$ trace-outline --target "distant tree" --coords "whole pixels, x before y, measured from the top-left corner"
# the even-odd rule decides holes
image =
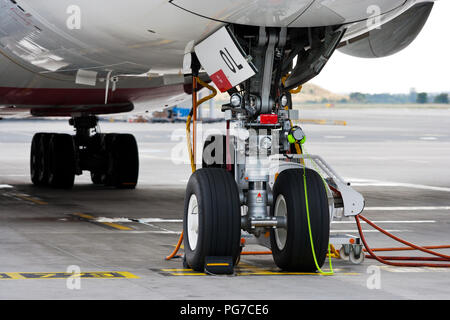
[[[423,93],[418,93],[417,96],[416,102],[420,104],[424,104],[428,102],[428,94],[425,92],[421,92]]]
[[[448,104],[449,102],[449,98],[447,93],[442,93],[438,95],[434,98],[434,103],[444,104]]]
[[[357,102],[362,103],[366,102],[366,94],[364,94],[359,92],[355,92],[350,94],[350,98],[353,102]]]

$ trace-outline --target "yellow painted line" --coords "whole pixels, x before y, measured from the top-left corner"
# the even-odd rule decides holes
[[[231,264],[227,263],[208,263],[207,266],[228,266]]]
[[[178,276],[205,276],[208,274],[204,273],[188,273],[179,272],[175,273],[171,273],[171,275]]]
[[[72,215],[78,216],[78,217],[90,220],[93,220],[94,218],[93,216],[81,213],[75,213]]]
[[[130,231],[135,230],[129,227],[123,226],[118,224],[107,222],[98,222],[113,228],[116,229],[124,231]]]
[[[48,205],[48,203],[47,202],[36,199],[29,197],[17,194],[14,194],[14,196],[23,200],[32,202],[36,204],[43,205]]]
[[[292,272],[276,272],[267,271],[263,272],[248,272],[238,273],[238,275],[312,275],[316,276],[317,275],[322,275],[319,273],[310,273]]]
[[[119,271],[109,271],[105,272],[85,272],[77,273],[55,272],[51,273],[35,272],[14,272],[0,273],[0,280],[25,280],[58,279],[67,279],[71,278],[88,279],[139,279],[139,277],[129,272]]]
[[[252,266],[245,264],[245,267],[240,266],[236,268],[236,275],[239,276],[333,276],[330,274],[325,274],[309,272],[292,272],[274,271],[263,269],[258,267]],[[176,269],[170,268],[168,269],[161,269],[159,270],[168,274],[176,276],[205,276],[209,274],[197,272],[191,269]],[[359,273],[342,272],[344,273],[335,273],[334,276],[340,276],[361,275]]]
[[[10,273],[0,273],[0,280],[22,280],[27,279],[19,274],[21,273],[14,272]]]
[[[241,262],[238,267],[239,269],[244,270],[250,270],[252,272],[265,272],[268,270],[251,265]]]
[[[179,272],[194,271],[191,269],[161,269],[161,271],[166,272]]]
[[[73,215],[87,220],[90,222],[101,224],[105,225],[118,230],[125,231],[133,231],[134,229],[129,227],[123,226],[115,223],[107,222],[96,221],[96,219],[94,216],[82,213],[75,213],[71,215]]]
[[[180,276],[204,276],[208,274],[204,273],[197,272],[191,269],[183,269],[173,268],[170,268],[166,269],[160,269],[160,271],[165,272],[171,275]]]
[[[122,275],[127,279],[140,279],[140,277],[133,274],[129,272],[117,272]]]

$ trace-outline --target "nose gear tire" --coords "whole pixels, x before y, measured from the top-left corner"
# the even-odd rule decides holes
[[[311,241],[309,233],[307,211],[305,197],[304,173],[306,176],[306,183],[312,235],[312,239],[319,268],[323,265],[326,257],[328,246],[330,227],[330,220],[328,200],[326,191],[323,180],[318,173],[310,169],[288,169],[280,173],[274,185],[273,191],[274,203],[282,196],[286,206],[287,226],[284,246],[279,245],[279,238],[276,230],[272,229],[270,233],[271,246],[274,260],[277,266],[282,269],[287,271],[310,272],[315,272],[317,269],[312,252]],[[275,211],[276,206],[272,206],[271,211],[271,215],[278,215]]]
[[[232,257],[232,262],[236,263],[240,252],[241,220],[239,195],[236,183],[230,173],[223,169],[215,168],[203,168],[194,172],[189,180],[187,187],[184,208],[184,244],[186,263],[195,271],[203,272],[206,257],[211,256],[223,256]],[[188,217],[193,209],[193,199],[195,199],[196,211],[196,224],[192,224],[192,216],[189,224]],[[189,243],[189,238],[197,240],[195,245]],[[188,234],[191,232],[198,232],[195,236]]]

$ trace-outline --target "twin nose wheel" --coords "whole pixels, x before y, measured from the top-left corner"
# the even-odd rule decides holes
[[[290,169],[280,172],[273,189],[274,203],[270,209],[270,215],[287,218],[287,228],[270,228],[271,247],[275,263],[280,268],[287,271],[293,271],[314,272],[324,264],[328,247],[330,222],[329,205],[325,185],[319,174],[311,169]],[[186,193],[184,211],[184,243],[186,264],[195,270],[200,272],[204,271],[206,257],[222,256],[231,257],[233,262],[237,263],[240,254],[241,218],[240,202],[238,188],[233,176],[226,170],[218,168],[203,168],[195,172],[189,180]]]

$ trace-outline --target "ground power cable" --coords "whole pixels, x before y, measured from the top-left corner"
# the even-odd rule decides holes
[[[330,271],[323,271],[320,267],[318,263],[315,251],[313,238],[311,225],[309,205],[308,198],[307,186],[306,173],[306,166],[304,163],[303,168],[303,182],[305,194],[305,203],[307,215],[308,228],[310,241],[312,252],[313,259],[316,267],[320,274],[325,275],[334,275],[332,264],[331,245],[329,241],[328,245],[328,257],[329,261]],[[302,145],[301,147],[296,144],[296,149],[298,154],[304,153],[307,158],[308,156]],[[318,170],[316,171],[320,176],[326,188],[326,183],[322,176]],[[312,164],[314,162],[311,160]]]
[[[446,268],[450,267],[450,263],[446,264],[432,263],[396,262],[392,262],[388,260],[431,261],[446,261],[450,262],[450,256],[446,255],[430,250],[425,247],[418,246],[393,235],[375,224],[368,219],[361,215],[355,216],[355,218],[358,230],[362,241],[369,255],[365,257],[376,259],[376,260],[383,264],[400,267],[435,267]],[[384,256],[377,256],[367,244],[361,225],[360,219],[364,221],[375,229],[393,239],[406,245],[412,249],[409,250],[418,250],[435,256],[437,257],[406,257]],[[392,252],[396,249],[405,250],[405,248],[385,248]],[[439,248],[447,248],[450,246],[435,246]],[[377,248],[378,251],[383,251],[383,248]]]
[[[194,76],[192,85],[193,89],[192,95],[193,95],[193,104],[189,114],[186,121],[186,134],[187,146],[192,173],[196,171],[195,155],[195,151],[196,139],[195,139],[197,116],[196,118],[198,106],[207,101],[214,98],[217,94],[217,90],[215,88],[203,81],[198,77]],[[178,252],[182,245],[184,237],[184,232],[182,231],[178,240],[177,244],[172,252],[169,256],[165,257],[165,260],[170,260],[174,258],[180,258],[183,256],[178,254]],[[197,83],[211,91],[211,94],[197,101]],[[192,119],[193,121],[193,126],[194,130],[193,135],[193,141],[191,144],[191,130],[190,130]]]

